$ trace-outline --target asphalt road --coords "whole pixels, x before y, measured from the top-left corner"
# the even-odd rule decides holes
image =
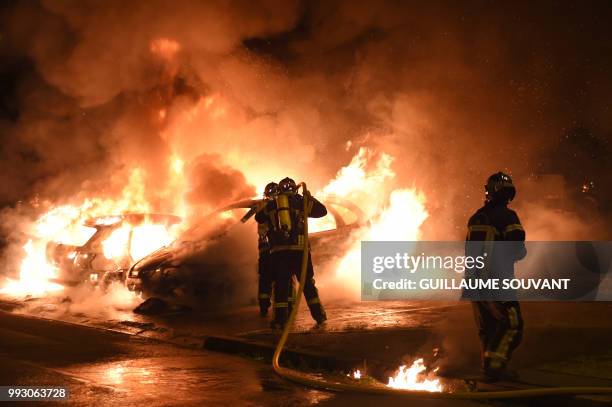
[[[22,301],[0,301],[0,337],[0,385],[61,385],[70,388],[69,405],[158,406],[164,405],[341,406],[366,406],[445,405],[462,406],[477,405],[468,402],[423,400],[409,402],[398,398],[321,392],[291,384],[273,374],[270,366],[264,361],[199,349],[207,335],[226,335],[275,343],[276,339],[266,328],[268,321],[258,318],[256,307],[251,307],[144,317],[133,314],[129,308],[118,310],[93,297],[94,307],[83,308],[81,302],[67,301],[65,295]],[[425,356],[434,345],[448,348],[459,366],[478,366],[477,341],[469,304],[417,303],[396,302],[368,303],[326,302],[330,321],[324,330],[315,329],[305,307],[301,310],[295,333],[290,338],[290,346],[335,355],[362,358],[386,362],[394,369],[407,351]],[[523,310],[528,327],[524,343],[518,350],[513,365],[523,372],[536,374],[538,380],[554,371],[554,380],[548,385],[608,385],[611,359],[609,343],[612,308],[608,303],[526,303]],[[588,401],[567,399],[489,403],[493,405],[591,405]]]
[[[65,323],[31,318],[0,312],[0,385],[48,385],[65,386],[70,389],[70,405],[126,406],[197,405],[311,405],[332,395],[298,387],[277,378],[265,364],[237,357],[186,349],[127,335]]]
[[[300,406],[315,405],[330,406],[405,405],[406,401],[398,399],[323,392],[294,385],[276,376],[267,364],[241,357],[183,348],[145,338],[57,321],[42,319],[0,311],[0,385],[65,386],[70,390],[69,402],[57,403],[63,405],[129,406],[203,405],[252,406]],[[418,405],[446,405],[440,401],[424,401]],[[456,406],[469,406],[474,404],[456,401]],[[17,405],[41,405],[31,402],[21,402]]]

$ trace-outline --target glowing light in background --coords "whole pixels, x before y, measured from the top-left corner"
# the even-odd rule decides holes
[[[154,54],[160,57],[168,60],[173,58],[177,54],[180,49],[180,45],[177,41],[167,38],[159,38],[150,42],[149,47],[150,51]]]

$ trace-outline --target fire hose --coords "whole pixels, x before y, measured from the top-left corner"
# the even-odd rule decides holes
[[[279,359],[296,318],[300,303],[306,278],[309,253],[308,222],[308,202],[310,194],[305,183],[301,182],[298,187],[302,188],[303,195],[304,231],[304,243],[299,282],[299,286],[294,306],[278,342],[273,355],[272,364],[274,372],[281,377],[293,382],[315,388],[340,392],[347,391],[368,394],[393,394],[407,398],[424,399],[509,399],[567,395],[581,395],[612,394],[612,387],[582,387],[578,386],[570,387],[538,388],[513,390],[491,391],[434,392],[419,390],[410,390],[390,388],[383,385],[378,386],[365,383],[350,383],[328,380],[321,377],[306,374],[299,371],[279,366]]]

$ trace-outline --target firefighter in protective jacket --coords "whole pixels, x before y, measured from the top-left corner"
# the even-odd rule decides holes
[[[274,199],[269,201],[263,210],[257,213],[256,220],[259,224],[268,224],[268,234],[270,245],[270,260],[274,278],[274,292],[275,298],[273,327],[283,327],[287,319],[289,310],[288,296],[290,292],[291,280],[294,276],[299,277],[304,246],[304,223],[307,217],[319,218],[327,215],[327,210],[324,205],[314,198],[310,197],[308,205],[308,215],[304,214],[303,207],[303,197],[297,193],[297,185],[292,179],[286,178],[280,181],[278,193]],[[311,257],[309,252],[308,257],[306,281],[304,287],[304,295],[312,316],[320,326],[326,319],[326,315],[319,298],[314,278],[314,272]]]
[[[258,250],[259,254],[257,267],[258,275],[258,298],[260,317],[266,317],[273,298],[274,277],[270,259],[270,248],[269,227],[268,223],[258,223]],[[267,203],[275,198],[278,193],[278,184],[274,182],[270,182],[265,187],[263,194],[263,200],[257,201],[256,203],[242,219],[243,224],[254,215],[265,208]],[[290,312],[294,301],[293,288],[293,284],[290,284],[290,294],[288,300]]]
[[[510,176],[501,171],[489,177],[485,186],[485,204],[469,219],[466,243],[466,255],[473,256],[485,252],[488,256],[484,270],[470,270],[471,274],[466,271],[466,278],[514,278],[514,263],[526,255],[525,244],[525,232],[516,213],[507,206],[517,194]],[[483,374],[491,381],[510,378],[515,374],[505,370],[513,352],[520,343],[523,332],[523,321],[519,304],[514,292],[492,292],[464,291],[463,298],[471,299],[481,345]]]
[[[268,223],[258,223],[258,249],[259,253],[258,262],[258,299],[260,311],[260,315],[263,317],[267,316],[268,310],[271,304],[271,300],[273,280],[273,276],[270,264],[270,248],[268,232]],[[278,192],[278,183],[272,182],[265,186],[263,206],[274,198]]]

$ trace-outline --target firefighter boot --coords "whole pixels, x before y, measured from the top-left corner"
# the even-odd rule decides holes
[[[288,302],[274,302],[274,316],[272,321],[269,326],[273,329],[282,329],[285,325],[288,318]]]
[[[326,312],[323,307],[318,298],[308,301],[308,305],[311,313],[311,315],[316,322],[318,327],[320,327],[326,322],[327,318]]]
[[[501,381],[514,381],[518,380],[518,375],[515,371],[507,369],[507,364],[506,360],[495,355],[491,355],[491,352],[486,352],[483,362],[483,371],[485,382],[490,383]]]

